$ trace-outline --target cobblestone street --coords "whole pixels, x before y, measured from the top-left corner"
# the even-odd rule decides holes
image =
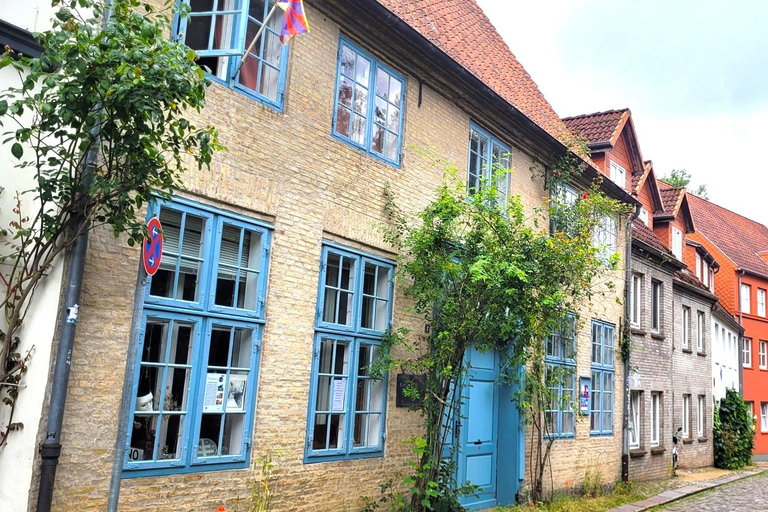
[[[655,510],[670,512],[689,512],[693,511],[708,512],[762,511],[768,509],[768,474],[764,473],[758,476],[738,481],[669,505]]]

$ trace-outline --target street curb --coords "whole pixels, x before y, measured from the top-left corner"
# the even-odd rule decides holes
[[[667,491],[641,501],[625,504],[619,507],[607,510],[607,512],[639,512],[653,510],[660,506],[669,504],[703,492],[712,489],[731,483],[765,473],[768,469],[762,468],[752,470],[748,470],[709,481],[703,481],[698,483],[694,483],[678,489]]]

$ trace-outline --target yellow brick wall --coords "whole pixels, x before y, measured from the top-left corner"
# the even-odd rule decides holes
[[[409,211],[424,206],[443,178],[441,168],[417,149],[428,148],[465,170],[470,117],[425,84],[418,108],[418,85],[407,75],[402,169],[391,167],[331,137],[339,27],[308,8],[312,23],[312,34],[294,39],[290,52],[284,114],[217,84],[210,88],[206,107],[198,121],[217,125],[228,151],[216,156],[210,171],[191,168],[185,176],[185,197],[271,222],[274,226],[253,441],[252,458],[279,451],[274,510],[346,511],[360,508],[359,496],[378,496],[380,484],[406,470],[410,449],[400,441],[419,433],[419,414],[395,407],[394,378],[390,378],[384,456],[372,459],[304,464],[303,458],[321,244],[324,238],[393,258],[378,227],[383,221],[384,183],[391,182],[399,204]],[[53,510],[105,510],[130,330],[139,253],[103,229],[91,236],[62,440],[64,448],[56,480]],[[121,486],[120,511],[212,511],[222,504],[231,510],[235,499],[247,495],[247,480],[255,474],[247,469],[124,479]],[[513,149],[512,193],[521,194],[531,209],[539,204],[545,193],[540,183],[531,179],[532,160]],[[406,302],[399,287],[394,302],[393,326],[422,328],[420,322],[405,311]],[[616,438],[590,443],[602,447],[614,442]],[[386,62],[397,70],[397,62]]]

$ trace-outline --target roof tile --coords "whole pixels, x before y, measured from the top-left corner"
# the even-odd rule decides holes
[[[674,187],[661,180],[657,180],[658,187],[663,201],[664,209],[660,215],[665,216],[675,216],[685,194],[685,187]]]
[[[670,258],[675,259],[675,257],[672,253],[653,231],[642,222],[632,222],[632,238],[642,242],[665,255],[669,256]]]
[[[623,116],[629,109],[620,109],[618,110],[612,110],[563,118],[563,122],[570,131],[584,138],[590,144],[610,142]]]

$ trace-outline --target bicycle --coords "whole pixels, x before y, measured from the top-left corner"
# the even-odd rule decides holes
[[[676,476],[676,471],[678,467],[679,462],[678,447],[678,443],[681,439],[679,436],[682,430],[681,426],[674,435],[672,439],[673,443],[672,456],[672,477]]]

